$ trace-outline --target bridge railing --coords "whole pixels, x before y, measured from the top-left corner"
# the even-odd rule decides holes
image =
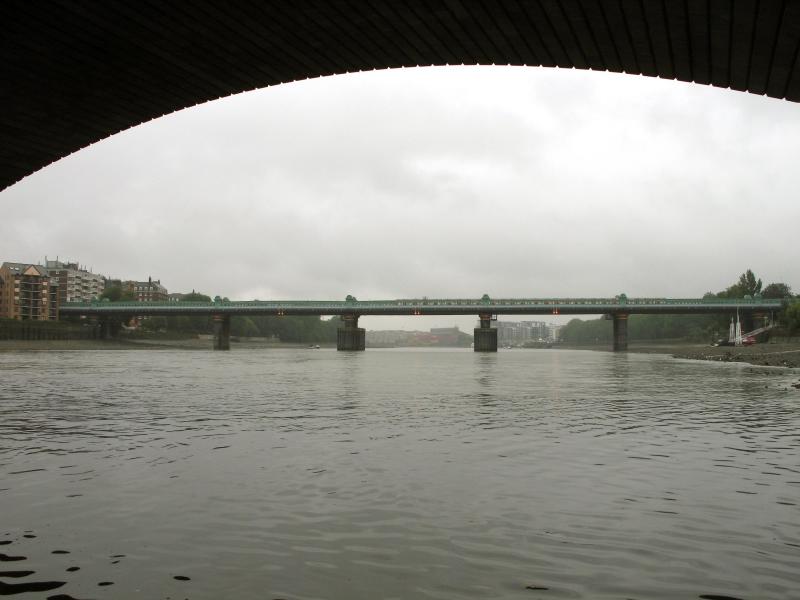
[[[721,298],[707,297],[694,299],[690,298],[633,298],[616,297],[612,298],[543,298],[539,299],[509,298],[491,299],[487,301],[476,299],[405,299],[394,301],[382,301],[377,304],[385,304],[394,303],[399,306],[547,306],[623,306],[627,305],[644,306],[675,305],[722,305],[771,304],[778,306],[782,304],[782,299],[766,299],[757,297],[743,298]],[[358,305],[375,304],[358,302]]]
[[[766,299],[758,297],[734,298],[720,298],[708,297],[695,299],[679,298],[630,298],[621,296],[613,298],[552,298],[530,299],[523,298],[481,299],[406,299],[363,301],[282,301],[278,300],[264,301],[218,301],[212,302],[190,301],[171,301],[149,302],[127,301],[119,302],[97,301],[65,303],[61,308],[120,309],[130,308],[134,311],[144,309],[174,308],[177,312],[182,309],[251,308],[279,309],[284,308],[346,311],[351,310],[356,312],[360,309],[428,308],[437,307],[442,309],[472,307],[478,310],[489,308],[551,307],[555,308],[572,307],[617,308],[627,306],[635,307],[650,306],[740,306],[755,305],[779,308],[784,304],[784,299]]]

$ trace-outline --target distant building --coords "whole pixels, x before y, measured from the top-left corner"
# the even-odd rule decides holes
[[[59,288],[59,305],[69,302],[86,302],[97,298],[103,293],[105,286],[105,278],[101,275],[92,273],[85,269],[81,268],[79,264],[74,262],[64,263],[57,260],[53,261],[45,259],[45,266],[51,278],[55,280]]]
[[[410,332],[410,334],[406,341],[406,345],[411,346],[433,346],[438,345],[438,337],[429,332],[413,331],[415,332]]]
[[[436,345],[438,338],[430,332],[395,330],[389,330],[385,331],[366,331],[366,341],[367,345],[378,347],[382,346],[386,347],[401,346],[405,347],[410,346],[429,346]]]
[[[546,341],[550,339],[548,328],[549,326],[546,322],[534,321],[523,321],[517,322],[499,321],[495,321],[490,325],[498,330],[498,344],[505,345],[523,344],[529,341]],[[475,327],[480,326],[479,321]]]
[[[432,328],[429,332],[397,330],[366,331],[366,342],[368,346],[377,347],[439,346],[456,347],[469,347],[472,337],[463,333],[456,326],[447,328]]]
[[[169,294],[168,295],[168,300],[172,302],[176,302],[181,301],[187,296],[187,294],[181,293],[171,293]]]
[[[366,344],[374,347],[383,346],[391,346],[404,345],[411,332],[400,330],[387,330],[371,331],[372,330],[366,332]]]
[[[462,334],[457,326],[456,327],[440,328],[430,328],[430,334],[436,337],[438,345],[445,346],[457,346],[462,345]]]
[[[164,286],[160,284],[160,280],[153,280],[150,277],[147,282],[131,281],[123,281],[122,286],[123,290],[132,293],[136,301],[141,302],[164,302],[169,300],[169,295],[167,290]]]
[[[538,321],[524,321],[520,323],[525,329],[527,340],[540,341],[545,341],[549,339],[548,330],[548,325],[546,322]]]
[[[560,341],[560,333],[563,325],[556,324],[550,323],[552,324],[548,324],[548,340],[555,342]]]
[[[5,318],[19,320],[38,320],[42,321],[57,320],[59,303],[58,294],[59,290],[57,282],[49,276],[48,270],[39,265],[5,262],[0,267],[0,318]]]

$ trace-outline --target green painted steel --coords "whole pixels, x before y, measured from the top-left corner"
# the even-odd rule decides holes
[[[157,302],[113,302],[102,301],[66,303],[59,308],[62,314],[100,315],[105,314],[162,315],[203,314],[318,315],[433,315],[490,313],[497,314],[604,314],[624,313],[629,314],[682,314],[756,312],[780,311],[786,301],[781,299],[765,299],[758,296],[735,299],[704,298],[698,299],[672,298],[630,298],[623,294],[612,298],[510,298],[494,299],[486,295],[479,299],[445,299],[427,298],[359,301],[349,295],[345,301],[271,301]]]

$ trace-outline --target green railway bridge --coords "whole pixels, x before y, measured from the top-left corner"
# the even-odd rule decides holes
[[[341,316],[342,322],[337,338],[337,350],[365,350],[365,330],[357,325],[360,316],[477,315],[481,325],[474,330],[474,350],[480,352],[497,351],[497,331],[491,327],[491,320],[498,315],[579,315],[602,314],[614,322],[613,350],[626,351],[628,343],[627,320],[630,314],[737,314],[754,322],[764,319],[783,307],[785,300],[748,297],[737,299],[723,299],[711,297],[698,299],[658,298],[635,298],[621,294],[612,298],[495,298],[485,295],[478,299],[455,299],[427,298],[360,301],[350,295],[343,301],[225,301],[217,299],[213,302],[116,302],[101,301],[66,303],[60,307],[60,314],[83,316],[98,320],[108,336],[115,329],[114,324],[134,317],[208,315],[214,319],[214,349],[230,350],[230,318],[239,315],[290,316]]]

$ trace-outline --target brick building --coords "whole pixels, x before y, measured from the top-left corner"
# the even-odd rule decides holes
[[[122,283],[123,290],[132,293],[136,301],[143,302],[165,302],[169,300],[169,295],[168,291],[164,286],[160,284],[160,280],[153,281],[150,277],[147,282],[130,281],[126,281]]]
[[[0,267],[0,318],[5,318],[19,320],[40,320],[45,321],[58,319],[58,282],[50,277],[48,271],[44,267],[31,264],[4,262]]]

